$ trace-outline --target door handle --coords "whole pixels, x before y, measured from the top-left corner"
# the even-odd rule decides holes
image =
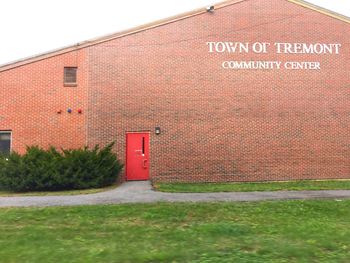
[[[147,159],[144,159],[143,162],[143,168],[145,168],[146,170],[147,166],[146,165]]]

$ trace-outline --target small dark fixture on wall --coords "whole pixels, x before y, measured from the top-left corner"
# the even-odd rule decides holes
[[[207,12],[211,12],[210,13],[214,12],[214,6],[210,6],[206,8]]]
[[[161,131],[161,128],[159,127],[155,127],[155,133],[156,135],[160,135]]]
[[[77,67],[64,67],[64,85],[67,86],[77,86]]]

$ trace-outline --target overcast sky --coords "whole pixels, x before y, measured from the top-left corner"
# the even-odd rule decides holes
[[[1,30],[0,53],[0,65],[26,57],[34,55],[93,38],[116,32],[149,22],[220,2],[219,0],[109,0],[5,0],[0,2],[0,20]],[[350,0],[310,0],[308,1],[350,17]]]

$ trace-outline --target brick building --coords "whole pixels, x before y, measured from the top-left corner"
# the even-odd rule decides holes
[[[68,148],[106,144],[115,140],[115,151],[126,164],[126,178],[130,180],[147,179],[158,181],[253,181],[346,178],[350,178],[350,19],[299,0],[232,0],[143,26],[6,65],[0,67],[0,152],[12,150],[24,153],[26,145],[54,146]]]

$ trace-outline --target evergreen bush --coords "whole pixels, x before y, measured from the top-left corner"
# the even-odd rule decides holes
[[[36,146],[27,147],[26,153],[22,155],[14,152],[6,156],[0,156],[0,189],[19,192],[32,191],[52,191],[76,189],[83,189],[103,187],[110,185],[116,181],[123,166],[112,151],[113,144],[110,144],[105,147],[100,149],[97,145],[92,149],[85,147],[81,149],[76,149],[68,150],[62,149],[59,151],[52,147],[46,150]]]

